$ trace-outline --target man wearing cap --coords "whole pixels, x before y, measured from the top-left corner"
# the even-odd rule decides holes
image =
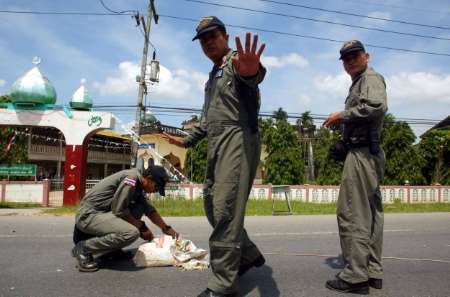
[[[260,96],[258,85],[263,81],[266,71],[259,61],[265,45],[257,49],[258,36],[254,35],[252,43],[250,33],[246,34],[245,48],[242,47],[239,37],[235,38],[237,51],[231,50],[228,45],[228,36],[224,24],[216,17],[202,17],[196,29],[197,33],[192,40],[199,40],[204,53],[214,64],[205,87],[205,98],[200,125],[194,128],[190,135],[180,141],[166,134],[167,140],[171,143],[186,147],[191,147],[204,137],[208,139],[206,179],[204,193],[204,205],[207,218],[213,229],[209,242],[212,272],[206,289],[198,297],[229,296],[236,296],[238,277],[251,268],[261,266],[265,263],[265,259],[257,247],[249,238],[244,228],[244,215],[247,201],[260,159],[261,148],[258,127],[258,115],[260,104]]]
[[[72,250],[72,255],[76,258],[79,271],[86,272],[98,271],[98,265],[94,260],[94,255],[110,255],[114,258],[123,258],[127,256],[120,249],[131,244],[139,237],[145,240],[152,240],[153,234],[141,218],[144,214],[156,225],[161,228],[162,232],[175,238],[178,236],[175,230],[165,223],[159,214],[146,198],[145,193],[154,193],[158,191],[160,195],[165,196],[164,188],[169,176],[162,166],[149,166],[141,175],[137,169],[124,170],[107,177],[94,186],[83,198],[76,216],[74,235],[75,246]]]
[[[369,55],[360,41],[353,40],[344,43],[340,51],[340,58],[346,71],[352,77],[352,83],[345,104],[344,111],[332,113],[325,121],[324,125],[333,129],[341,128],[344,142],[347,148],[337,207],[337,216],[342,253],[345,264],[344,269],[337,275],[335,280],[330,280],[325,283],[329,289],[345,292],[364,294],[369,294],[369,287],[381,289],[383,273],[382,261],[383,221],[383,210],[380,183],[384,173],[385,155],[379,144],[384,117],[387,110],[386,84],[383,77],[368,66]]]

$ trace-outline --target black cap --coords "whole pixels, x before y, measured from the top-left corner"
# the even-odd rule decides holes
[[[169,177],[165,169],[161,166],[156,165],[152,165],[143,171],[142,175],[143,177],[152,179],[155,183],[156,187],[158,191],[161,196],[165,196],[165,186],[167,182],[169,179]]]
[[[363,45],[360,41],[356,40],[351,40],[345,42],[340,50],[340,58],[338,59],[341,59],[346,55],[352,52],[360,51],[365,52],[365,49]]]
[[[218,28],[222,28],[222,30],[226,31],[224,23],[216,17],[214,16],[207,16],[201,18],[198,25],[196,29],[196,33],[197,32],[195,36],[192,40],[193,41],[199,38],[201,35],[211,31]]]

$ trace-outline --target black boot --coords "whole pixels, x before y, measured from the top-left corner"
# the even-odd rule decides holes
[[[350,293],[361,294],[365,295],[369,294],[369,285],[367,281],[366,282],[356,283],[350,283],[343,280],[339,278],[338,278],[334,280],[328,280],[326,283],[326,287],[329,289],[345,293]]]
[[[198,297],[237,297],[237,294],[226,294],[216,293],[208,289],[206,289],[197,296]]]
[[[369,286],[376,289],[382,289],[382,281],[383,281],[382,279],[370,278],[369,279]]]
[[[94,272],[98,270],[98,265],[94,260],[92,253],[91,253],[84,248],[84,241],[79,241],[72,250],[72,256],[76,258],[77,262],[77,267],[80,272]]]
[[[239,276],[241,276],[247,272],[250,268],[255,267],[259,267],[265,264],[265,259],[262,254],[260,256],[250,263],[242,265],[240,265],[238,273]]]

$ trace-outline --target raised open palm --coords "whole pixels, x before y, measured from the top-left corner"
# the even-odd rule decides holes
[[[235,38],[238,55],[234,57],[232,61],[235,69],[239,75],[244,76],[253,76],[257,74],[259,67],[260,58],[265,47],[264,42],[256,52],[258,41],[258,35],[253,35],[253,42],[251,45],[251,34],[246,32],[245,49],[244,51],[239,37],[237,35]]]

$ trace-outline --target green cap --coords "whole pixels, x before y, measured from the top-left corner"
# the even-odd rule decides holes
[[[346,41],[343,45],[340,50],[340,58],[338,59],[341,59],[346,55],[352,52],[360,51],[365,52],[365,49],[363,45],[360,41],[356,40],[349,40],[351,41]]]
[[[161,166],[155,165],[153,165],[146,168],[142,174],[143,177],[148,178],[149,178],[155,182],[156,187],[158,191],[161,196],[165,196],[165,186],[167,182],[169,179],[169,177],[165,169]]]
[[[201,18],[198,25],[196,29],[196,33],[197,32],[195,36],[192,40],[193,41],[197,39],[202,35],[213,30],[218,28],[222,28],[225,32],[225,24],[215,16],[207,16]]]

